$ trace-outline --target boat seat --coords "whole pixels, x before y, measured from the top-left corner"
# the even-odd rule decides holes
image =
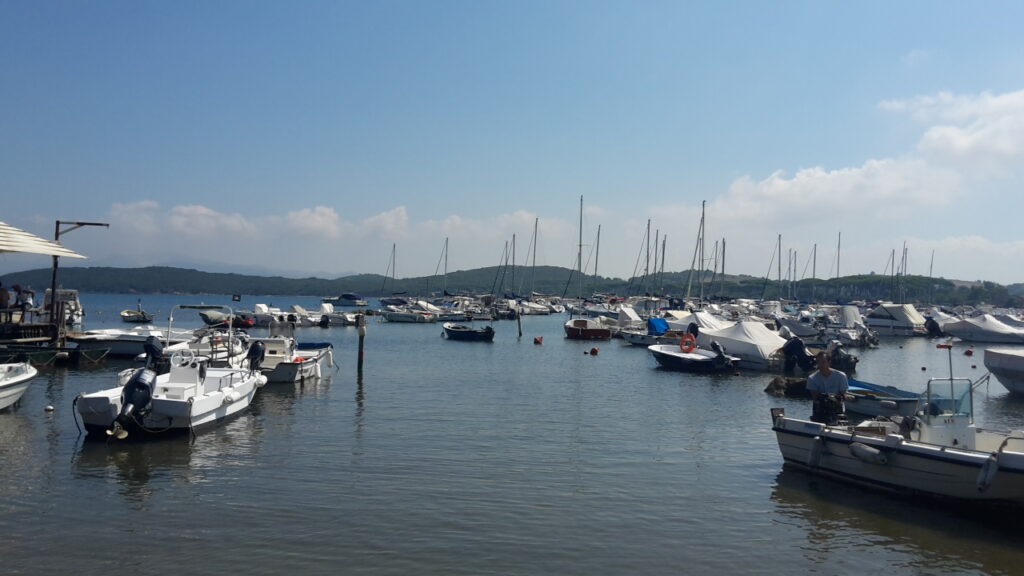
[[[155,393],[162,395],[169,399],[183,400],[196,394],[196,384],[190,383],[171,382],[158,386]]]

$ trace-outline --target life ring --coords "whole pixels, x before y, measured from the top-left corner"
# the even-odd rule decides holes
[[[687,333],[682,336],[680,343],[680,350],[684,353],[689,353],[693,352],[696,348],[696,338],[692,333]]]

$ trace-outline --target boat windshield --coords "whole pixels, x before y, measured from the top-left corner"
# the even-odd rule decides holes
[[[929,417],[934,416],[947,416],[952,415],[969,417],[973,422],[973,384],[971,380],[966,378],[947,378],[943,379],[929,379],[926,397],[926,413]]]

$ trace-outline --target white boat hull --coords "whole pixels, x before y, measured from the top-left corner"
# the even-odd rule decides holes
[[[991,465],[985,465],[992,454],[988,451],[964,449],[910,440],[899,434],[846,427],[830,427],[822,424],[779,416],[774,422],[779,448],[786,463],[837,479],[891,491],[906,491],[967,500],[983,500],[1024,502],[1024,453],[1015,451],[1024,448],[1024,435],[1017,435],[1012,447],[1000,452],[994,473]],[[983,487],[983,478],[990,482]]]
[[[26,362],[7,364],[0,364],[0,411],[17,403],[27,390],[30,384],[31,379],[37,375],[37,369]]]
[[[998,348],[985,349],[984,360],[984,365],[1006,389],[1013,393],[1024,394],[1024,349]]]
[[[247,409],[257,389],[267,381],[262,375],[250,373],[246,370],[227,368],[207,368],[204,375],[195,367],[172,367],[171,372],[157,376],[149,411],[135,422],[128,434],[145,438],[154,435],[200,429],[235,416]],[[123,384],[112,388],[78,396],[76,400],[77,409],[88,433],[102,435],[111,429],[121,410]],[[131,376],[133,369],[121,373],[121,380]]]

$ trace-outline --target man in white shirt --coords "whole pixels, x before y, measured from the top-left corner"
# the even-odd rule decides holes
[[[814,404],[811,421],[820,421],[831,420],[839,414],[845,413],[845,406],[842,399],[848,388],[848,379],[846,374],[841,371],[832,369],[830,363],[830,355],[825,352],[819,352],[816,357],[817,370],[808,377],[807,384],[807,389],[810,393]],[[827,396],[839,396],[838,414],[826,414],[826,406]]]

